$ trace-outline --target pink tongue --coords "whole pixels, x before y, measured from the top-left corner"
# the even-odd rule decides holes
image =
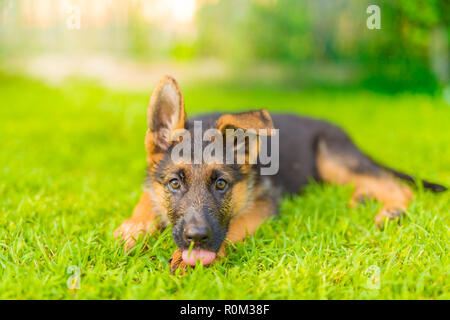
[[[184,250],[182,253],[182,258],[185,263],[192,266],[195,266],[197,260],[200,260],[203,265],[208,265],[214,260],[216,256],[216,252],[209,251],[202,249],[193,249],[189,254],[189,250]]]

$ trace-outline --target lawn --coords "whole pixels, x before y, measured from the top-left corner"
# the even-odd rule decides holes
[[[420,189],[401,226],[389,223],[383,232],[376,229],[373,219],[380,205],[374,201],[352,210],[346,206],[353,188],[312,184],[303,195],[283,200],[280,216],[268,220],[251,239],[236,245],[225,260],[212,268],[198,267],[182,277],[170,275],[168,260],[175,247],[168,229],[158,239],[150,238],[146,246],[142,240],[128,256],[113,238],[113,231],[131,212],[140,195],[146,167],[144,144],[147,105],[153,84],[149,84],[148,92],[129,92],[106,89],[95,83],[74,79],[52,87],[38,81],[0,74],[0,299],[449,299],[449,234],[450,200],[449,193],[434,194]],[[182,83],[188,114],[217,110],[231,111],[264,107],[270,111],[297,112],[334,121],[346,129],[361,148],[382,162],[420,177],[450,186],[450,107],[436,97],[409,93],[390,96],[359,90],[346,91],[328,90],[295,91],[286,89],[222,86],[210,84],[184,87]],[[69,290],[67,284],[78,271],[81,277],[79,289]]]

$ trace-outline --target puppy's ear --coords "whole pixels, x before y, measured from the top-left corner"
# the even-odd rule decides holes
[[[225,133],[226,129],[238,129],[249,130],[253,129],[263,135],[271,135],[271,130],[269,129],[274,129],[273,123],[270,115],[267,110],[263,109],[258,110],[240,113],[230,114],[224,114],[217,120],[216,124],[219,131]],[[259,131],[264,129],[268,132]]]
[[[183,96],[175,79],[167,75],[165,75],[154,90],[151,97],[148,109],[148,129],[146,139],[146,146],[149,156],[156,153],[161,153],[167,150],[170,146],[172,142],[171,139],[175,130],[184,128],[186,117],[184,106]]]
[[[231,144],[234,146],[234,150],[227,150],[227,152],[232,152],[237,154],[241,151],[242,158],[236,155],[238,164],[255,164],[260,150],[260,136],[271,136],[275,132],[272,120],[266,109],[233,114],[224,114],[217,120],[216,125],[218,129],[223,135],[227,142],[227,149]]]

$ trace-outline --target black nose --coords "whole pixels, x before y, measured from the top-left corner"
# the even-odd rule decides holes
[[[185,240],[188,242],[192,242],[200,244],[202,243],[206,243],[210,240],[211,234],[210,228],[206,226],[200,226],[191,224],[191,225],[186,226],[184,233]]]

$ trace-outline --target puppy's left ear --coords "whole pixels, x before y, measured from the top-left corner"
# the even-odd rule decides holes
[[[230,114],[224,114],[217,120],[216,124],[219,131],[225,133],[226,129],[239,129],[248,130],[252,129],[258,131],[262,129],[267,129],[267,135],[271,135],[271,130],[269,129],[274,129],[273,123],[270,115],[266,109],[262,109],[258,110],[240,113]],[[260,132],[261,135],[266,133]]]
[[[221,132],[226,139],[228,144],[228,139],[234,139],[231,141],[235,142],[235,148],[234,153],[238,150],[244,150],[245,156],[245,163],[250,164],[256,163],[257,157],[260,150],[260,141],[259,136],[270,136],[274,134],[274,126],[270,115],[266,109],[232,114],[224,114],[216,122],[217,129]],[[236,132],[240,129],[244,130],[243,132],[245,140],[234,140],[236,137]],[[256,138],[252,140],[257,142],[255,143],[251,143],[250,137]],[[246,145],[241,145],[240,143],[244,143]],[[245,138],[246,135],[248,139]]]
[[[165,75],[154,90],[149,103],[148,112],[148,129],[146,139],[146,145],[149,158],[152,154],[161,153],[167,150],[172,143],[171,138],[175,130],[184,128],[186,117],[183,98],[181,91],[175,79],[167,75]]]

